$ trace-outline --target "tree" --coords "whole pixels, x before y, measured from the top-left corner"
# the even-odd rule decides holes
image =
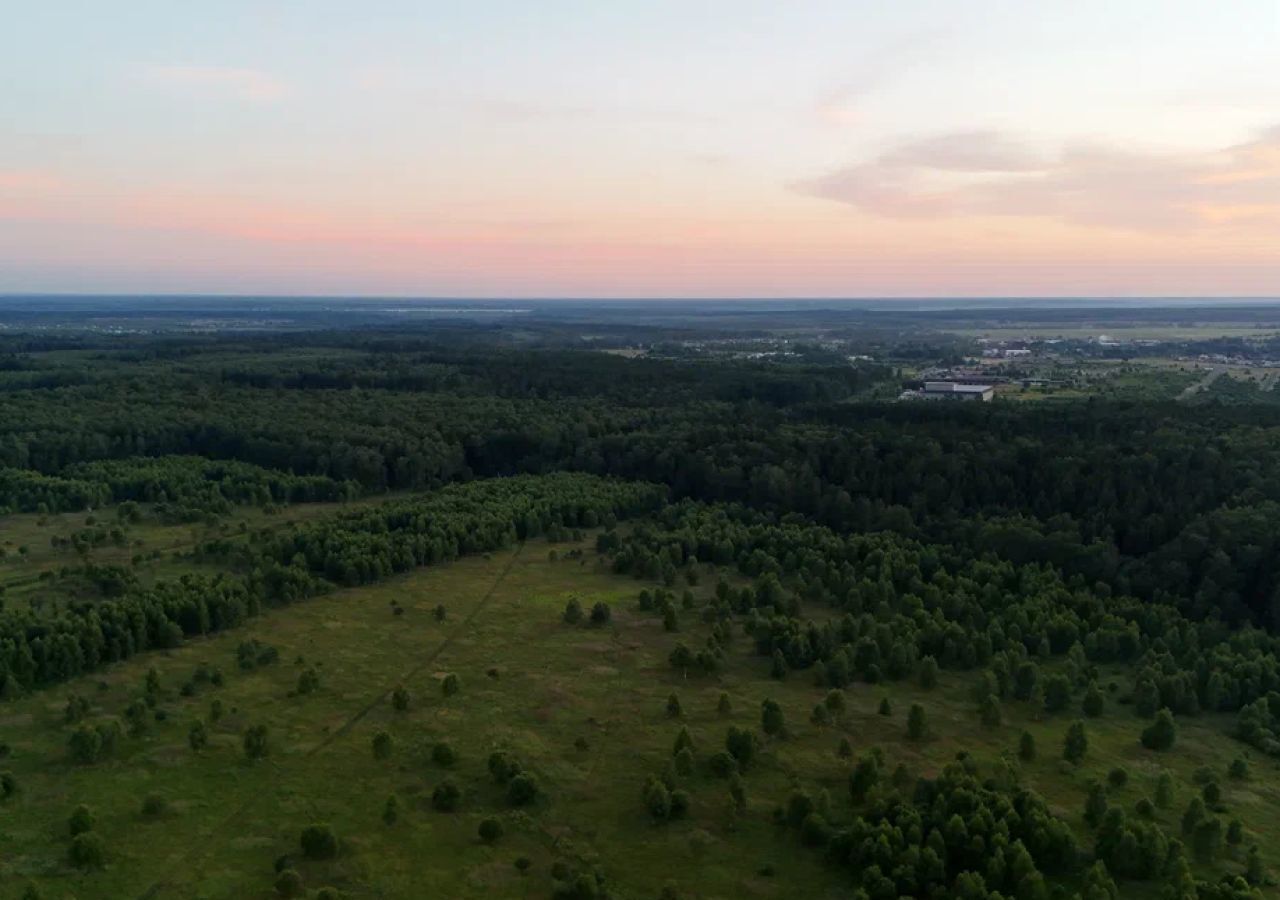
[[[673,633],[679,631],[679,622],[677,613],[674,606],[667,604],[663,611],[663,625],[666,632]]]
[[[781,680],[785,678],[788,672],[788,665],[785,657],[779,649],[775,649],[772,655],[772,659],[770,675],[773,679]]]
[[[1237,757],[1230,764],[1228,770],[1228,776],[1234,780],[1244,780],[1248,778],[1249,772],[1248,763],[1243,758]]]
[[[672,692],[667,699],[666,710],[668,717],[674,718],[678,718],[682,716],[682,708],[681,703],[677,694]]]
[[[68,830],[71,837],[91,831],[96,821],[96,817],[88,806],[80,803],[73,811],[68,821]]]
[[[410,692],[402,685],[397,685],[392,694],[392,705],[394,710],[398,712],[403,712],[408,710],[410,703]]]
[[[202,720],[198,720],[192,724],[189,731],[188,738],[189,745],[193,751],[200,751],[208,744],[208,736],[206,728]]]
[[[383,808],[382,818],[385,824],[389,826],[395,824],[398,819],[399,813],[399,805],[397,796],[393,794],[388,796]]]
[[[338,852],[338,841],[330,826],[323,823],[314,823],[305,827],[300,834],[300,845],[304,856],[309,859],[316,860],[323,860],[335,858]]]
[[[274,884],[276,894],[283,898],[298,898],[305,896],[305,887],[301,874],[292,868],[285,868],[278,873]]]
[[[655,776],[650,775],[643,786],[642,797],[646,810],[656,820],[665,821],[671,816],[671,797],[670,792],[663,782]]]
[[[1119,900],[1119,891],[1104,862],[1099,860],[1087,871],[1083,887],[1082,900]]]
[[[1194,855],[1200,862],[1208,862],[1213,860],[1221,850],[1223,842],[1223,832],[1221,821],[1215,817],[1208,817],[1197,823],[1193,830],[1191,843]]]
[[[456,674],[451,673],[446,675],[442,681],[442,692],[445,697],[450,697],[458,693],[460,689],[460,682]]]
[[[17,793],[18,787],[16,777],[12,772],[7,771],[0,773],[0,800],[6,800],[12,797]]]
[[[936,659],[932,655],[927,655],[921,661],[919,675],[919,679],[921,687],[927,690],[933,689],[937,683],[939,671]]]
[[[1190,836],[1194,833],[1195,829],[1208,815],[1203,800],[1199,797],[1195,797],[1190,802],[1181,819],[1181,831],[1184,836]]]
[[[682,726],[674,743],[672,752],[673,756],[686,749],[693,749],[694,743],[687,726]]]
[[[590,623],[594,626],[600,627],[609,623],[611,619],[611,610],[609,605],[603,601],[599,601],[594,604],[591,610],[590,617]]]
[[[1086,822],[1090,827],[1097,828],[1101,823],[1108,809],[1108,801],[1106,791],[1102,784],[1095,781],[1090,787],[1085,806],[1084,817]]]
[[[994,695],[988,694],[983,701],[981,705],[980,714],[981,721],[984,726],[990,728],[994,728],[1000,726],[1002,722],[1002,714],[999,702]]]
[[[1020,759],[1026,762],[1031,762],[1035,760],[1037,754],[1034,736],[1029,732],[1024,730],[1020,735],[1018,754]]]
[[[727,733],[725,742],[727,752],[737,761],[738,767],[744,769],[750,764],[754,757],[757,745],[757,741],[755,733],[749,729],[739,729],[735,727],[730,727]]]
[[[849,782],[850,795],[854,803],[859,803],[863,801],[869,792],[879,780],[879,766],[874,757],[864,756],[859,761],[850,775]]]
[[[1072,763],[1078,765],[1085,757],[1088,747],[1088,741],[1083,721],[1077,720],[1070,725],[1066,733],[1064,740],[1063,758]]]
[[[783,710],[777,702],[771,699],[767,699],[762,702],[761,715],[761,727],[763,732],[770,737],[786,737],[787,731]]]
[[[1103,714],[1105,707],[1105,701],[1104,696],[1095,682],[1090,682],[1082,702],[1082,710],[1085,716],[1092,718],[1097,718]]]
[[[96,729],[88,725],[82,724],[73,731],[68,740],[68,751],[73,761],[82,764],[92,764],[98,760],[102,751],[102,740],[101,733]]]
[[[377,760],[386,760],[391,756],[393,748],[393,740],[391,735],[383,729],[374,734],[371,741],[371,746],[373,757]]]
[[[852,758],[853,753],[851,743],[847,737],[842,737],[837,748],[837,756],[842,759],[847,759]]]
[[[569,599],[565,607],[562,618],[566,624],[575,625],[581,622],[584,614],[582,605],[578,598],[574,597]]]
[[[882,698],[878,708],[878,713],[882,716],[889,717],[892,713],[892,707],[889,699],[887,696]]]
[[[478,833],[481,840],[487,844],[493,844],[503,836],[504,829],[500,820],[492,817],[487,817],[480,822],[478,829]]]
[[[1248,851],[1246,863],[1246,879],[1249,884],[1256,887],[1266,884],[1269,879],[1264,865],[1261,859],[1258,844],[1252,844]]]
[[[1176,728],[1172,714],[1169,709],[1165,708],[1158,711],[1153,722],[1141,732],[1141,743],[1145,748],[1160,751],[1168,750],[1173,747],[1176,737]]]
[[[268,731],[266,725],[258,724],[247,729],[243,736],[243,747],[246,757],[251,760],[261,759],[268,754]]]
[[[823,702],[834,718],[838,720],[846,709],[846,705],[845,694],[843,690],[837,688],[829,691],[825,697]]]
[[[928,728],[925,710],[922,705],[915,703],[910,708],[907,725],[907,734],[909,739],[918,741],[925,738]]]
[[[460,802],[461,792],[456,783],[451,778],[445,778],[434,788],[431,800],[433,808],[441,812],[452,812],[456,810]]]
[[[1067,677],[1060,673],[1055,673],[1047,678],[1044,683],[1044,707],[1047,712],[1056,712],[1066,708],[1071,702],[1071,684]]]
[[[732,710],[732,705],[731,700],[727,692],[721,692],[719,698],[717,705],[717,712],[723,716],[731,714]]]
[[[431,756],[432,760],[435,764],[446,768],[455,765],[457,758],[457,754],[449,743],[441,741],[432,746]]]
[[[513,777],[507,785],[507,802],[514,806],[525,806],[537,799],[539,789],[536,780],[529,773],[521,772]]]
[[[68,851],[68,857],[73,866],[84,869],[98,869],[104,865],[106,854],[105,845],[102,839],[97,833],[90,831],[85,831],[74,836]]]

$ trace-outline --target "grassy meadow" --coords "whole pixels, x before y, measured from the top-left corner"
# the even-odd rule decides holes
[[[992,772],[1006,756],[1089,845],[1081,815],[1088,783],[1123,765],[1129,781],[1110,795],[1127,807],[1152,794],[1162,768],[1175,774],[1176,797],[1156,818],[1173,835],[1202,766],[1214,770],[1230,816],[1239,818],[1272,867],[1280,866],[1278,766],[1224,735],[1229,723],[1207,716],[1180,720],[1176,749],[1159,755],[1138,746],[1141,722],[1109,695],[1106,715],[1088,721],[1090,752],[1079,768],[1061,761],[1062,736],[1075,714],[1033,715],[1028,704],[1006,703],[1001,727],[983,728],[969,694],[973,677],[946,672],[931,691],[906,683],[851,686],[847,711],[830,727],[811,725],[808,712],[827,693],[802,672],[774,681],[738,627],[721,675],[682,678],[666,661],[677,640],[699,647],[708,631],[695,610],[681,611],[679,634],[665,631],[660,617],[636,607],[641,582],[613,574],[588,542],[551,544],[540,540],[271,611],[239,629],[138,658],[0,706],[0,738],[10,749],[0,768],[14,773],[18,791],[0,805],[0,899],[18,898],[33,883],[48,898],[273,898],[278,866],[296,868],[310,892],[329,885],[349,897],[412,898],[548,897],[557,864],[579,872],[599,868],[618,897],[658,898],[669,884],[680,898],[835,898],[849,896],[850,877],[774,822],[773,812],[796,787],[827,795],[836,821],[848,807],[848,761],[835,753],[844,736],[857,756],[878,745],[890,771],[901,761],[913,775],[935,773],[963,747]],[[161,684],[155,711],[143,735],[122,737],[114,757],[88,766],[71,762],[64,710],[71,695],[88,700],[87,722],[118,715],[140,695],[153,666]],[[706,769],[730,725],[757,727],[766,696],[782,703],[791,737],[765,742],[762,758],[745,773],[747,808],[737,811],[726,781]],[[656,825],[641,802],[644,779],[667,768],[681,724],[695,739],[696,769],[677,780],[692,798],[686,819]],[[79,803],[91,808],[107,851],[104,868],[87,872],[68,864],[68,818]],[[513,807],[486,767],[492,751],[505,750],[536,778],[540,796],[528,806]],[[308,861],[299,850],[299,832],[312,823],[329,824],[340,843],[336,859]],[[612,618],[606,625],[565,624],[561,615],[569,598],[611,604]],[[278,661],[245,671],[237,664],[237,647],[250,638],[278,650]],[[927,709],[930,737],[908,741],[905,714],[914,701]],[[241,735],[254,725],[266,725],[268,753],[248,760]],[[433,809],[432,791],[448,778],[461,790],[454,812]],[[1040,756],[1032,763],[1016,761],[1017,740],[1024,727],[1035,736]],[[182,689],[200,665],[221,670],[223,684]],[[1251,758],[1248,780],[1229,780],[1225,768],[1237,755]],[[193,751],[187,737],[196,719],[207,724],[208,746]],[[504,835],[488,843],[477,832],[487,817],[501,821]],[[695,606],[710,598],[714,570],[704,565]],[[391,736],[390,754],[377,759],[372,746],[379,731]],[[432,758],[441,741],[457,754],[451,766]],[[319,687],[299,694],[300,674],[316,671]],[[408,708],[397,711],[391,697],[397,685],[409,691]],[[461,690],[447,697],[441,685],[456,674]],[[668,715],[668,696],[678,694],[683,715]],[[389,796],[395,795],[396,821],[383,821]],[[731,712],[716,709],[722,690],[731,697]],[[887,696],[893,713],[878,711]]]

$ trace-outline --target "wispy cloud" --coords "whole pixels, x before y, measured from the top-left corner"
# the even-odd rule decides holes
[[[972,132],[938,135],[906,142],[870,161],[855,164],[792,186],[802,193],[844,203],[870,213],[897,218],[932,216],[1009,216],[1046,218],[1077,225],[1110,227],[1152,233],[1236,227],[1280,235],[1280,130],[1278,126],[1247,142],[1207,152],[1149,153],[1092,145],[1068,146],[1041,157],[1011,136],[996,132]]]
[[[231,67],[188,65],[148,65],[141,68],[142,77],[150,84],[161,87],[195,90],[224,95],[251,102],[269,102],[282,99],[290,93],[290,88],[284,81],[269,73],[256,69]]]
[[[862,58],[850,72],[819,95],[814,105],[814,113],[820,122],[833,126],[846,126],[862,121],[864,104],[868,97],[935,51],[950,32],[942,28],[928,28],[909,33]]]

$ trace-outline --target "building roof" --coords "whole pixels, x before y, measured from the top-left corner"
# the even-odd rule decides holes
[[[932,381],[924,383],[924,391],[939,393],[943,392],[958,393],[983,393],[993,390],[993,385],[975,384],[963,384],[951,382],[943,382]]]

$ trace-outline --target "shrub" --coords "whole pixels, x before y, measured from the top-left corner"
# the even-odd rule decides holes
[[[514,806],[523,806],[533,802],[538,797],[538,788],[536,780],[528,773],[520,772],[511,779],[507,787],[507,801]]]
[[[1026,762],[1030,762],[1035,760],[1037,754],[1034,736],[1029,731],[1023,731],[1020,737],[1018,753],[1020,759]]]
[[[439,783],[433,791],[431,800],[433,808],[442,812],[452,812],[456,810],[460,802],[461,792],[458,786],[450,779],[446,778]]]
[[[314,860],[323,860],[335,858],[338,852],[338,841],[330,826],[326,824],[312,824],[303,829],[300,836],[300,846],[305,857]]]
[[[17,782],[16,778],[12,772],[6,771],[0,774],[0,799],[8,799],[17,793]]]
[[[188,739],[189,745],[193,751],[199,751],[206,747],[208,742],[208,733],[203,721],[198,720],[192,724],[188,734]]]
[[[88,869],[101,868],[105,861],[105,845],[100,836],[90,830],[75,835],[68,850],[68,856],[71,863],[79,868]]]
[[[1119,789],[1124,787],[1128,781],[1128,771],[1122,767],[1115,767],[1109,771],[1107,778],[1109,784],[1112,788]]]
[[[410,695],[407,689],[403,685],[399,685],[393,690],[392,697],[392,701],[393,709],[399,712],[405,711],[409,708],[410,700]]]
[[[498,819],[490,817],[482,820],[479,825],[478,832],[480,839],[486,843],[491,844],[495,842],[503,836],[504,830],[502,824]]]
[[[149,817],[156,817],[162,815],[167,809],[167,802],[161,795],[151,794],[144,799],[141,809],[142,815]]]
[[[595,626],[602,626],[609,623],[611,619],[611,610],[608,604],[602,601],[594,604],[591,610],[590,617],[590,623]]]
[[[451,767],[457,762],[457,756],[451,745],[446,742],[438,742],[433,747],[431,753],[432,761],[437,765],[444,767]]]
[[[251,727],[245,731],[243,738],[243,746],[246,757],[252,760],[260,759],[266,756],[268,752],[268,733],[265,725],[260,724]]]
[[[1144,748],[1160,751],[1168,750],[1173,747],[1176,737],[1176,728],[1172,714],[1166,707],[1158,711],[1154,721],[1141,732],[1141,743]]]
[[[274,883],[276,893],[282,898],[296,898],[304,896],[305,892],[304,884],[301,876],[295,869],[287,868],[279,872]]]
[[[88,806],[80,803],[73,811],[68,821],[68,829],[71,837],[91,831],[96,821],[96,817]]]
[[[710,757],[707,762],[709,770],[718,777],[727,778],[738,771],[738,763],[734,756],[727,751],[720,751]]]
[[[1235,780],[1243,780],[1247,778],[1249,774],[1248,763],[1242,758],[1237,757],[1230,764],[1228,770],[1228,776]]]
[[[380,730],[373,737],[371,741],[372,754],[376,760],[386,760],[391,756],[393,748],[393,741],[392,737],[388,732]]]
[[[574,625],[578,624],[583,619],[583,609],[580,601],[576,597],[570,599],[566,605],[562,617],[563,621],[567,624]]]
[[[910,707],[907,726],[907,735],[910,740],[922,740],[926,736],[928,728],[925,710],[920,704],[916,703]]]
[[[503,751],[495,751],[489,755],[487,766],[491,775],[498,784],[506,784],[520,772],[521,768],[519,763]]]
[[[676,718],[682,716],[682,706],[677,694],[673,692],[669,695],[666,706],[666,712],[669,717]]]
[[[446,675],[442,682],[442,692],[445,697],[449,697],[454,695],[460,691],[460,682],[457,675],[451,673]]]

